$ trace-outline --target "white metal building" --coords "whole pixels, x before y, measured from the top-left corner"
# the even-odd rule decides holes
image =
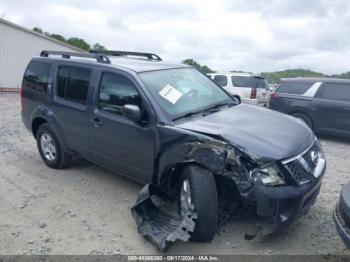
[[[32,57],[39,55],[42,50],[51,50],[81,52],[83,51],[75,47],[49,37],[43,34],[38,33],[0,18],[0,88],[20,88],[25,68]]]

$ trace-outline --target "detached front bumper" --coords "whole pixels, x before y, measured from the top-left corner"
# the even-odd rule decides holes
[[[158,207],[152,200],[152,196],[157,196],[165,200],[169,200],[167,194],[162,189],[157,186],[152,184],[148,184],[143,188],[139,194],[135,204],[131,209],[131,212],[138,226],[138,232],[144,237],[157,247],[158,250],[164,252],[177,240],[184,241],[188,241],[195,227],[195,219],[197,218],[197,214],[189,211],[183,218],[168,214]]]
[[[262,218],[260,225],[263,234],[270,234],[279,230],[289,225],[301,216],[307,213],[315,203],[321,187],[321,178],[315,183],[310,183],[297,187],[291,186],[271,187],[267,187],[263,185],[255,185],[254,190],[257,207],[257,215]]]

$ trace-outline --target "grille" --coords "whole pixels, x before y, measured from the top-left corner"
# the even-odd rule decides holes
[[[285,166],[297,181],[299,184],[303,184],[308,182],[315,178],[314,176],[314,172],[318,162],[319,158],[320,149],[318,144],[316,140],[315,140],[311,147],[305,152],[299,156],[296,157],[291,160],[287,160],[283,162]]]
[[[300,184],[303,184],[308,182],[311,181],[312,177],[311,176],[304,167],[300,164],[298,160],[295,160],[285,165],[289,171]]]

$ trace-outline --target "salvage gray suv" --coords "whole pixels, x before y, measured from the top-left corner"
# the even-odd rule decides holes
[[[78,156],[147,185],[141,192],[132,211],[140,233],[154,243],[162,250],[177,239],[203,241],[211,241],[219,225],[232,214],[244,210],[253,210],[262,221],[261,226],[262,232],[269,234],[285,226],[309,210],[317,198],[326,164],[320,144],[311,130],[301,121],[289,116],[263,108],[240,104],[212,80],[188,65],[163,63],[156,54],[114,51],[79,54],[75,53],[43,51],[40,56],[32,59],[25,72],[21,93],[23,122],[36,138],[39,152],[46,165],[53,168],[65,168],[73,156]],[[170,215],[157,208],[150,197],[155,194],[164,199],[179,203],[178,215]]]

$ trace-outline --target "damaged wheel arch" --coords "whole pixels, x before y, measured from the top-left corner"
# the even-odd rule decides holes
[[[162,152],[158,161],[158,170],[156,180],[155,182],[160,185],[175,193],[178,186],[178,182],[181,177],[183,169],[188,165],[197,165],[208,170],[215,175],[219,174],[223,174],[228,154],[228,149],[225,148],[226,144],[215,141],[196,141],[194,142],[181,142],[171,146]]]

